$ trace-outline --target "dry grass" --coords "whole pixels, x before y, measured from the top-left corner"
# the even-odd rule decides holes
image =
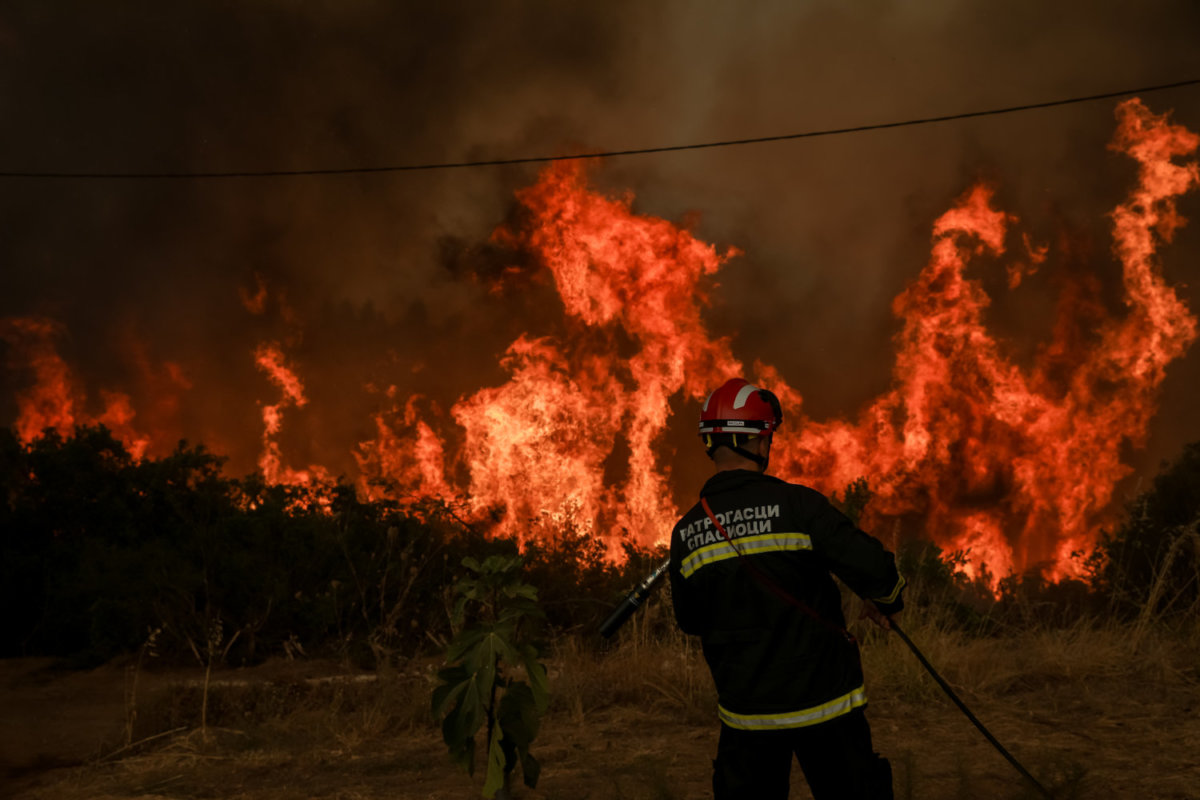
[[[1194,686],[1197,680],[1196,665],[1200,650],[1200,637],[1194,627],[1190,630],[1156,629],[1134,639],[1128,625],[1082,621],[1069,627],[1023,630],[986,638],[969,637],[960,632],[906,625],[906,632],[951,685],[966,695],[998,698],[1073,685]],[[872,637],[863,647],[864,663],[877,693],[890,695],[907,702],[924,702],[941,692],[928,678],[923,668],[899,641],[883,641],[883,637]]]
[[[115,709],[104,739],[81,765],[28,772],[6,792],[16,797],[72,800],[112,797],[347,798],[453,798],[477,796],[478,782],[451,767],[428,707],[437,661],[429,658],[391,671],[333,678],[330,666],[300,662],[270,665],[254,671],[214,673],[208,694],[208,741],[200,736],[203,676],[143,675],[133,746],[125,747],[126,715]],[[966,702],[1005,744],[1061,798],[1125,796],[1196,798],[1200,777],[1193,754],[1200,746],[1200,624],[1170,628],[1157,621],[1138,626],[1084,620],[1066,627],[1028,625],[986,637],[967,635],[936,613],[915,609],[904,618],[905,630]],[[548,658],[553,701],[534,749],[544,766],[540,788],[517,793],[524,798],[680,798],[705,796],[716,731],[715,694],[697,642],[663,625],[669,611],[659,599],[610,646],[589,637],[563,638]],[[1029,797],[1017,776],[953,708],[900,640],[859,626],[877,748],[893,759],[899,798]],[[807,796],[797,772],[793,797]],[[117,697],[125,681],[118,671]]]
[[[593,712],[618,706],[629,706],[691,722],[710,722],[716,706],[716,694],[697,641],[677,633],[656,639],[641,641],[636,637],[627,638],[614,648],[602,650],[595,642],[572,638],[559,644],[549,663],[552,693],[551,713],[562,709],[575,723],[584,724]]]

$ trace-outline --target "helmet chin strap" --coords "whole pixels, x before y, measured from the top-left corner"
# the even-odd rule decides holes
[[[717,449],[722,446],[727,447],[740,456],[753,462],[759,467],[760,471],[765,472],[769,463],[769,449],[766,456],[761,455],[738,445],[737,434],[732,434],[733,440],[732,445],[724,445],[714,446],[711,435],[705,436],[706,450],[707,455],[711,458]]]

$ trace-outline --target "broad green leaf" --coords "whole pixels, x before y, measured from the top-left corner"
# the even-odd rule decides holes
[[[487,646],[492,654],[506,663],[513,665],[519,664],[519,657],[517,651],[512,642],[514,632],[511,628],[504,626],[499,626],[486,637]]]
[[[536,788],[540,775],[540,764],[536,758],[527,750],[522,750],[520,753],[524,784],[531,788]]]
[[[443,722],[443,736],[446,743],[453,748],[455,744],[473,736],[482,726],[486,716],[486,704],[480,698],[476,676],[472,676],[458,700]]]
[[[475,672],[476,680],[482,702],[486,705],[491,703],[493,688],[496,678],[496,660],[494,656],[485,659]]]
[[[540,726],[540,720],[530,688],[525,682],[514,681],[505,693],[500,703],[499,718],[504,725],[508,738],[518,748],[528,748],[535,737]]]
[[[506,603],[500,615],[500,621],[505,622],[517,620],[523,617],[544,618],[544,613],[540,607],[534,602],[522,597],[523,598],[515,598]]]
[[[538,661],[538,650],[530,644],[522,644],[520,653],[522,661],[529,679],[535,702],[540,713],[544,713],[548,705],[549,695],[549,687],[547,671],[544,665]]]
[[[444,682],[434,689],[431,706],[433,715],[438,719],[442,717],[450,703],[455,701],[470,686],[469,677],[465,669],[460,666],[439,671],[439,678]]]
[[[449,752],[452,763],[456,764],[472,775],[474,770],[474,760],[475,744],[474,737],[467,737],[463,740],[455,744],[449,745]]]
[[[537,588],[521,580],[524,561],[521,556],[492,555],[481,561],[467,556],[462,565],[473,573],[458,582],[451,617],[457,628],[468,618],[493,620],[461,632],[447,648],[446,659],[449,666],[438,672],[442,684],[433,691],[432,706],[442,717],[443,734],[453,760],[473,770],[475,737],[487,721],[491,720],[493,733],[486,745],[488,766],[484,795],[492,798],[505,782],[505,766],[510,772],[519,759],[527,786],[536,786],[541,767],[529,750],[549,701],[548,682],[545,668],[538,660],[536,643],[522,637],[521,628],[526,619],[545,618],[537,600]],[[522,666],[529,681],[516,680],[509,667]]]
[[[507,585],[503,589],[504,595],[509,598],[523,597],[533,601],[537,601],[537,590],[534,586],[524,583],[516,583]]]
[[[454,662],[461,660],[468,660],[463,657],[481,641],[488,631],[484,628],[477,627],[466,630],[459,634],[447,649],[446,656],[447,661]],[[466,669],[471,669],[469,664]]]
[[[474,735],[466,730],[460,708],[456,707],[443,721],[442,726],[443,740],[447,746],[452,760],[461,766],[469,772],[473,772]]]
[[[548,707],[549,697],[549,686],[547,672],[545,666],[536,660],[536,651],[531,655],[527,654],[523,662],[529,679],[532,695],[536,709],[540,713],[545,713]]]
[[[468,651],[462,653],[462,663],[468,671],[474,673],[495,657],[494,648],[492,640],[495,630],[493,625],[477,627],[478,636]]]
[[[458,664],[441,667],[437,673],[438,680],[444,683],[449,683],[460,682],[467,679],[468,675],[464,667]]]
[[[505,762],[504,751],[501,745],[504,735],[501,725],[498,720],[493,726],[491,740],[488,753],[487,770],[482,793],[484,797],[493,798],[499,789],[503,786],[505,773]]]
[[[451,616],[451,621],[455,627],[462,626],[464,619],[466,605],[470,599],[467,597],[459,597],[455,604]]]
[[[532,692],[529,686],[522,682],[514,682],[505,693],[500,705],[499,718],[506,732],[506,737],[519,757],[526,786],[535,787],[540,773],[540,764],[529,752],[530,746],[540,727],[540,717],[535,705]]]

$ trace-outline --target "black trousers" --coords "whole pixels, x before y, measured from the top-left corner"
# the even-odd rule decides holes
[[[714,796],[716,800],[784,800],[788,797],[792,756],[797,759],[816,800],[893,800],[891,768],[889,762],[873,751],[869,727],[861,708],[847,714],[814,726],[787,730],[745,731],[722,725],[713,775]]]

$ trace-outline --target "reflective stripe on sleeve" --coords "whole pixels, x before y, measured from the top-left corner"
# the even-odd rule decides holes
[[[811,538],[807,534],[797,533],[773,533],[742,537],[735,540],[738,547],[743,555],[747,555],[770,552],[805,550],[812,550]],[[730,558],[737,558],[737,553],[728,541],[722,541],[699,548],[682,560],[680,570],[681,577],[688,578],[703,566]]]
[[[888,595],[883,597],[873,598],[874,601],[879,603],[888,604],[894,603],[898,598],[901,591],[906,584],[905,578],[901,574],[892,592]]]
[[[865,687],[861,686],[848,693],[821,705],[796,711],[772,714],[756,715],[737,714],[718,705],[719,716],[722,722],[732,728],[747,730],[784,729],[811,726],[845,714],[856,708],[866,705],[867,701]]]

